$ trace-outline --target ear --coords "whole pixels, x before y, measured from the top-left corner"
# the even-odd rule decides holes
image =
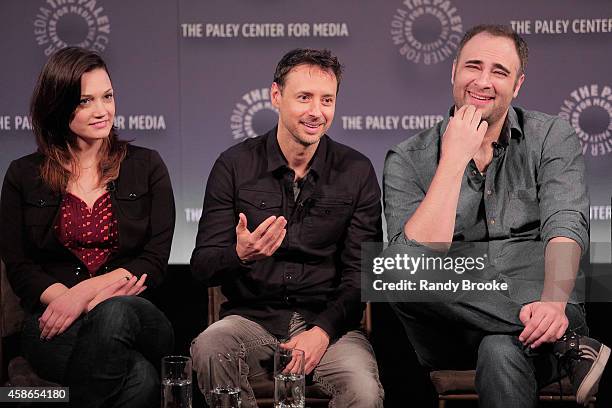
[[[454,85],[454,78],[456,67],[457,61],[455,58],[453,61],[451,75],[451,85]]]
[[[271,100],[272,105],[278,109],[280,104],[280,100],[282,96],[282,94],[281,90],[279,86],[276,82],[273,82],[271,86],[270,92]]]
[[[524,82],[525,76],[526,75],[522,74],[521,75],[516,82],[514,91],[513,96],[515,99],[518,95],[522,84]]]

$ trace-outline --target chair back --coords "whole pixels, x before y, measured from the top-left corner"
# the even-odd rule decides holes
[[[7,279],[5,266],[0,258],[0,385],[4,384],[7,371],[5,365],[3,349],[4,338],[16,333],[20,331],[24,318],[24,313],[19,304],[19,299],[14,293]]]
[[[15,333],[21,330],[24,317],[24,312],[20,305],[20,301],[13,291],[8,281],[6,274],[6,269],[4,264],[0,259],[0,337],[6,337]]]
[[[208,326],[219,320],[220,308],[221,304],[225,302],[227,299],[223,294],[219,285],[214,287],[208,287]]]

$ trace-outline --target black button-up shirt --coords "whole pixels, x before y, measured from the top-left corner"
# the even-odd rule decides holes
[[[334,339],[359,325],[364,307],[360,298],[360,279],[361,243],[382,241],[380,190],[373,166],[364,155],[325,136],[320,141],[298,195],[294,197],[294,172],[288,166],[277,142],[276,128],[265,135],[244,141],[222,153],[215,163],[208,180],[195,248],[191,261],[193,275],[211,286],[220,285],[228,301],[221,306],[221,317],[237,314],[259,323],[273,334],[281,338],[287,337],[290,317],[294,311],[302,314],[309,325],[319,326]],[[249,231],[253,230],[269,216],[284,216],[287,220],[287,234],[282,244],[273,256],[247,265],[241,263],[236,252],[236,227],[240,211],[246,215]]]

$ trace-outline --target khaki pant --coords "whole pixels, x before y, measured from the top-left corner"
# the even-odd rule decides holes
[[[209,357],[218,353],[238,353],[241,359],[241,396],[243,408],[258,407],[248,380],[269,376],[273,369],[273,356],[278,340],[260,325],[238,315],[230,315],[213,324],[192,341],[191,354],[193,361],[193,367],[198,375],[199,388],[208,400],[210,387],[209,370]],[[384,392],[379,380],[377,365],[371,345],[361,331],[350,331],[334,342],[330,344],[314,371],[313,380],[331,395],[330,407],[382,408],[383,404]],[[291,319],[289,332],[290,338],[307,329],[305,321],[296,312]]]

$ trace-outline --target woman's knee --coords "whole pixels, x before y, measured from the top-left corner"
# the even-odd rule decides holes
[[[154,319],[158,320],[165,326],[171,327],[167,319],[160,310],[147,299],[136,296],[118,296],[106,300],[98,305],[85,316],[89,324],[95,324],[103,326],[107,329],[111,330],[116,327],[121,327],[127,325],[133,327],[149,319]]]
[[[148,300],[138,296],[116,296],[105,300],[97,305],[94,309],[88,313],[88,315],[95,316],[106,316],[117,317],[116,315],[121,312],[130,311],[134,313],[154,313],[158,309]]]
[[[113,344],[117,341],[127,344],[147,344],[146,349],[160,350],[165,353],[171,351],[174,341],[174,333],[171,324],[162,312],[148,300],[137,296],[119,296],[107,300],[101,303],[84,317],[84,329],[79,335],[92,336],[98,344]]]

